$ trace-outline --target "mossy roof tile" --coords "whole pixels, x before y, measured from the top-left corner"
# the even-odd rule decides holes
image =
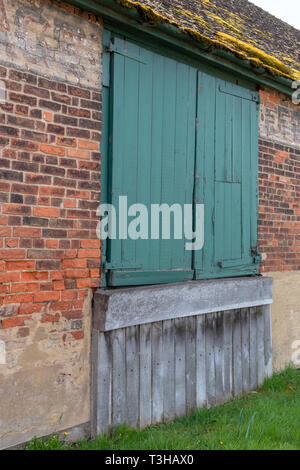
[[[273,16],[250,2],[246,0],[143,0],[136,1],[129,0],[115,0],[125,7],[137,9],[146,21],[153,25],[163,22],[172,23],[197,40],[202,42],[208,41],[213,46],[223,48],[234,52],[241,57],[251,61],[255,67],[264,67],[273,74],[295,79],[300,79],[300,31]]]

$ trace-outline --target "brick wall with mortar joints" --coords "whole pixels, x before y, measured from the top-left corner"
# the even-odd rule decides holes
[[[99,19],[59,2],[0,1],[0,79],[6,90],[6,101],[0,104],[0,340],[5,344],[5,363],[0,363],[1,403],[0,448],[30,439],[34,435],[44,435],[57,430],[76,425],[89,420],[90,321],[92,292],[99,285],[100,245],[96,235],[97,218],[96,212],[100,199],[100,191],[101,91],[101,55],[102,27]],[[48,53],[53,49],[56,62],[40,62],[38,46],[44,34]],[[70,69],[69,64],[77,54],[87,62],[80,61],[80,67]],[[42,24],[46,16],[48,28],[36,31],[34,26]],[[68,46],[67,56],[55,54]],[[26,40],[18,50],[24,31]]]
[[[96,213],[100,197],[100,161],[99,144],[101,136],[101,93],[52,81],[12,69],[1,67],[0,74],[9,89],[6,104],[0,105],[1,113],[0,136],[3,147],[0,163],[0,192],[1,207],[0,224],[0,277],[1,281],[0,298],[1,327],[22,326],[26,315],[43,312],[42,321],[59,321],[60,313],[67,318],[80,317],[80,311],[87,288],[99,286],[100,243],[96,235],[97,218]]]
[[[263,262],[261,268],[261,272],[280,271],[295,271],[300,269],[300,107],[293,104],[291,99],[271,89],[262,89],[261,94],[259,157],[259,242],[260,250],[263,256]]]

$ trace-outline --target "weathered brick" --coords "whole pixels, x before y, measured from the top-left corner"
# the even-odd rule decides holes
[[[87,98],[85,99],[90,99],[90,91],[79,88],[80,87],[69,86],[68,89],[68,93],[71,95],[78,97]]]
[[[78,252],[78,257],[81,258],[96,258],[100,257],[100,249],[79,249]]]
[[[23,317],[19,316],[17,317],[7,318],[0,320],[0,329],[3,328],[3,329],[16,327],[23,326],[24,326],[25,323],[24,322],[29,318],[27,317]]]
[[[39,100],[39,107],[44,108],[51,109],[49,110],[56,111],[60,111],[61,109],[61,104],[58,104],[58,103],[46,100]]]
[[[53,315],[45,313],[46,314],[43,314],[41,319],[41,323],[51,322],[52,323],[58,322],[60,319],[60,315],[58,313]]]
[[[61,137],[57,137],[57,144],[61,146],[68,146],[75,147],[76,145],[76,140],[75,138]],[[63,156],[65,154],[64,152]],[[65,153],[65,150],[64,151]]]
[[[31,213],[31,208],[30,206],[26,206],[22,204],[3,204],[2,209],[3,213],[9,214],[13,214],[30,215]]]
[[[35,122],[34,121],[34,120],[21,117],[17,116],[8,115],[7,119],[7,123],[18,127],[25,127],[30,129],[34,129]],[[1,125],[0,128],[1,130]]]
[[[19,129],[15,128],[16,127],[12,127],[1,125],[0,126],[0,134],[17,137],[19,136]]]
[[[34,97],[29,96],[12,92],[11,93],[10,91],[9,96],[10,101],[18,102],[19,103],[23,103],[33,107],[37,105],[37,99]]]
[[[21,139],[20,140],[14,139],[12,139],[11,146],[19,149],[26,150],[32,152],[38,151],[38,144],[35,142],[33,142]]]
[[[22,227],[14,227],[14,236],[17,237],[39,238],[40,238],[42,234],[42,230],[40,228]]]
[[[49,292],[38,292],[34,294],[34,302],[39,302],[48,301],[59,300],[60,296],[60,293],[58,292],[51,291]]]
[[[29,303],[33,301],[33,296],[35,295],[31,293],[22,293],[24,294],[19,294],[9,295],[5,297],[5,303],[8,304],[15,303],[13,304],[22,303]]]
[[[25,182],[28,183],[33,184],[37,184],[50,185],[51,183],[51,176],[42,175],[38,174],[26,174],[25,177]]]

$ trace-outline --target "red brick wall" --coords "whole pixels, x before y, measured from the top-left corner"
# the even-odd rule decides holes
[[[69,329],[75,339],[81,339],[84,333],[81,324],[83,302],[89,288],[99,286],[100,248],[95,229],[97,224],[96,210],[99,203],[100,179],[101,97],[99,92],[73,86],[9,68],[1,67],[0,74],[7,87],[7,102],[0,106],[0,144],[2,148],[0,166],[0,329],[19,327],[26,336],[25,321],[37,315],[41,323],[48,322],[57,323],[62,318],[66,319],[65,332]]]
[[[261,268],[262,272],[279,271],[294,271],[300,269],[300,106],[293,105],[290,99],[271,90],[262,90],[261,95],[261,111],[259,151],[259,246],[264,260]]]

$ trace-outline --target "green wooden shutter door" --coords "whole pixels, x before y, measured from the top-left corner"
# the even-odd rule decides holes
[[[150,204],[191,204],[193,200],[195,140],[197,70],[191,67],[154,53],[122,39],[115,37],[111,46],[111,106],[110,129],[111,150],[109,155],[111,179],[110,201],[117,209],[119,196],[128,196],[128,206],[135,203],[146,204],[150,215]],[[106,268],[108,285],[128,285],[179,281],[193,278],[192,253],[185,250],[184,240],[174,240],[169,240],[117,240],[109,240],[107,253]]]
[[[223,277],[257,273],[259,257],[257,251],[257,203],[258,139],[258,94],[242,87],[199,72],[198,85],[198,123],[196,161],[196,201],[205,204],[205,239],[203,251],[195,253],[194,260],[197,278]]]

